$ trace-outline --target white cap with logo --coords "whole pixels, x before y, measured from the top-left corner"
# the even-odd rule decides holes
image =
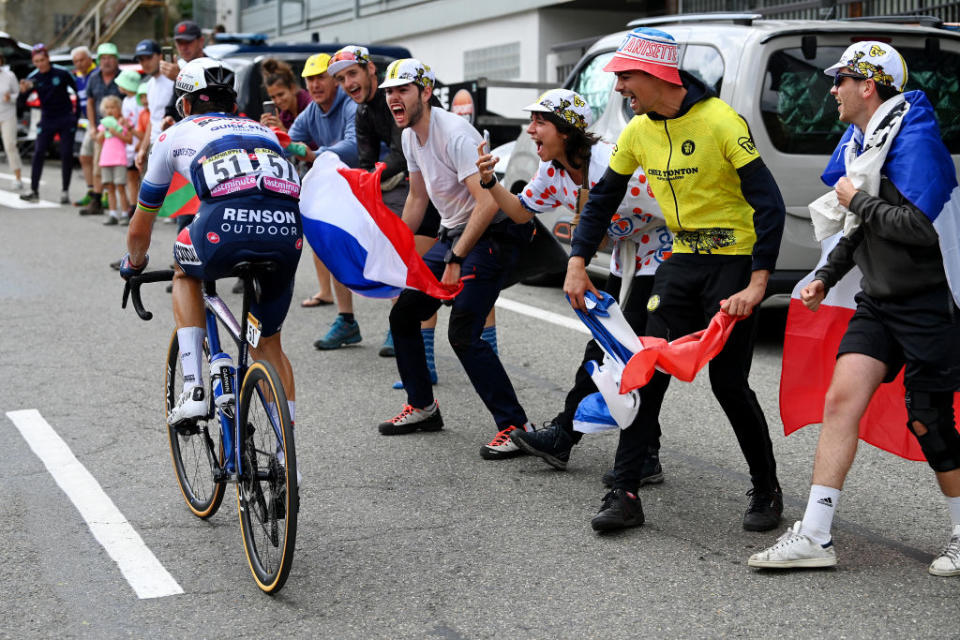
[[[862,41],[849,46],[842,54],[839,61],[824,71],[828,76],[836,76],[839,71],[846,68],[868,79],[872,79],[878,84],[889,86],[902,93],[908,79],[908,72],[906,64],[902,57],[893,47],[886,43],[877,41]]]

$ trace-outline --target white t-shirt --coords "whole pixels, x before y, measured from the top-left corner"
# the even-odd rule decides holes
[[[654,198],[642,168],[638,168],[629,180],[626,194],[613,217],[607,233],[614,241],[610,269],[615,276],[623,276],[620,261],[621,242],[631,241],[636,244],[636,275],[652,275],[660,264],[671,255],[673,238],[666,225],[659,206]],[[580,185],[574,182],[566,171],[556,168],[552,163],[540,162],[537,173],[519,194],[521,204],[531,212],[540,213],[563,206],[574,212]],[[588,174],[591,188],[599,181],[607,169],[613,145],[601,140],[592,147]]]
[[[130,130],[133,131],[136,127],[138,118],[143,108],[139,105],[135,96],[127,96],[123,98],[121,110],[123,117],[126,121]],[[135,151],[134,143],[138,140],[134,135],[132,143],[126,145],[127,161],[127,166],[131,166],[134,163]]]
[[[161,125],[164,115],[164,111],[173,94],[174,86],[174,82],[162,74],[157,74],[149,79],[147,93],[147,104],[150,111],[151,133],[150,143],[154,145],[162,132]]]
[[[478,172],[476,164],[478,146],[483,139],[475,128],[464,118],[439,108],[432,108],[427,142],[421,146],[412,128],[405,128],[402,133],[402,148],[408,164],[408,172],[422,172],[429,198],[440,213],[442,227],[452,229],[467,223],[476,203],[463,182],[466,178]]]
[[[4,122],[10,120],[16,120],[16,111],[17,99],[19,92],[19,82],[14,73],[10,70],[8,66],[0,67],[0,122]],[[9,94],[9,100],[4,102],[3,98],[4,94]]]

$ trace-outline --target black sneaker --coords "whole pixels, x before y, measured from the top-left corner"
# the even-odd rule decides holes
[[[764,490],[753,488],[745,494],[750,497],[750,502],[743,518],[743,528],[748,531],[767,531],[779,527],[783,509],[782,489]]]
[[[27,193],[22,194],[19,196],[21,200],[29,202],[36,202],[39,200],[39,196],[37,192],[32,191]]]
[[[613,531],[629,527],[640,526],[645,522],[640,499],[633,494],[620,489],[614,489],[605,495],[600,509],[591,522],[592,527],[595,531],[602,532]]]
[[[650,454],[641,462],[641,475],[638,486],[642,486],[646,484],[659,484],[664,482],[664,476],[660,462],[657,454]],[[609,469],[602,477],[603,485],[609,488],[613,487],[616,478],[614,469]]]
[[[570,435],[552,420],[539,430],[530,432],[518,429],[512,432],[510,437],[512,442],[520,449],[528,453],[539,457],[553,467],[559,470],[565,470],[569,459],[570,453],[574,443]]]

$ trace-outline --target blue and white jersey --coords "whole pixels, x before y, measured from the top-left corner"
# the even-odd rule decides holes
[[[300,191],[300,180],[295,168],[286,159],[277,137],[270,129],[250,119],[227,113],[208,113],[188,117],[161,134],[151,151],[147,172],[142,181],[138,205],[149,212],[159,211],[175,173],[180,174],[191,181],[199,199],[206,204],[234,198],[243,198],[257,195],[297,201]]]

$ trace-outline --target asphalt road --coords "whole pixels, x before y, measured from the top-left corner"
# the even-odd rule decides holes
[[[664,484],[640,490],[648,524],[616,535],[599,537],[588,527],[604,493],[599,478],[612,462],[615,434],[589,435],[573,453],[568,471],[559,473],[534,458],[484,462],[477,452],[496,430],[444,339],[438,339],[439,399],[447,427],[440,433],[384,438],[375,425],[399,411],[404,395],[389,388],[397,377],[394,361],[376,356],[387,327],[387,302],[357,299],[357,314],[364,338],[359,346],[321,354],[310,346],[335,317],[332,308],[302,309],[296,303],[316,291],[311,261],[303,259],[283,338],[297,375],[297,448],[304,479],[295,563],[288,583],[278,597],[263,596],[252,581],[244,558],[232,488],[220,512],[207,523],[191,516],[182,502],[171,467],[162,415],[163,365],[173,318],[162,285],[145,288],[144,300],[157,317],[147,324],[120,308],[121,280],[107,265],[124,252],[123,228],[102,228],[102,218],[80,218],[72,206],[13,207],[12,180],[0,172],[0,380],[0,479],[0,558],[6,578],[0,596],[0,638],[617,638],[812,637],[877,638],[959,637],[960,580],[928,576],[926,566],[946,538],[948,516],[929,469],[863,445],[843,496],[835,538],[840,564],[835,570],[762,573],[746,567],[746,558],[803,515],[817,430],[811,426],[785,439],[777,410],[783,313],[764,311],[764,335],[757,347],[751,381],[768,416],[787,504],[782,530],[763,534],[743,532],[740,523],[750,481],[733,435],[704,379],[671,385],[662,413]],[[185,593],[141,600],[7,414],[33,408],[52,426]],[[543,319],[502,308],[497,313],[501,356],[530,417],[539,424],[556,413],[582,353],[585,335]],[[517,286],[501,297],[574,318],[558,290]],[[155,229],[153,264],[167,265],[175,226],[161,223]],[[57,200],[56,171],[49,165],[41,195]]]

